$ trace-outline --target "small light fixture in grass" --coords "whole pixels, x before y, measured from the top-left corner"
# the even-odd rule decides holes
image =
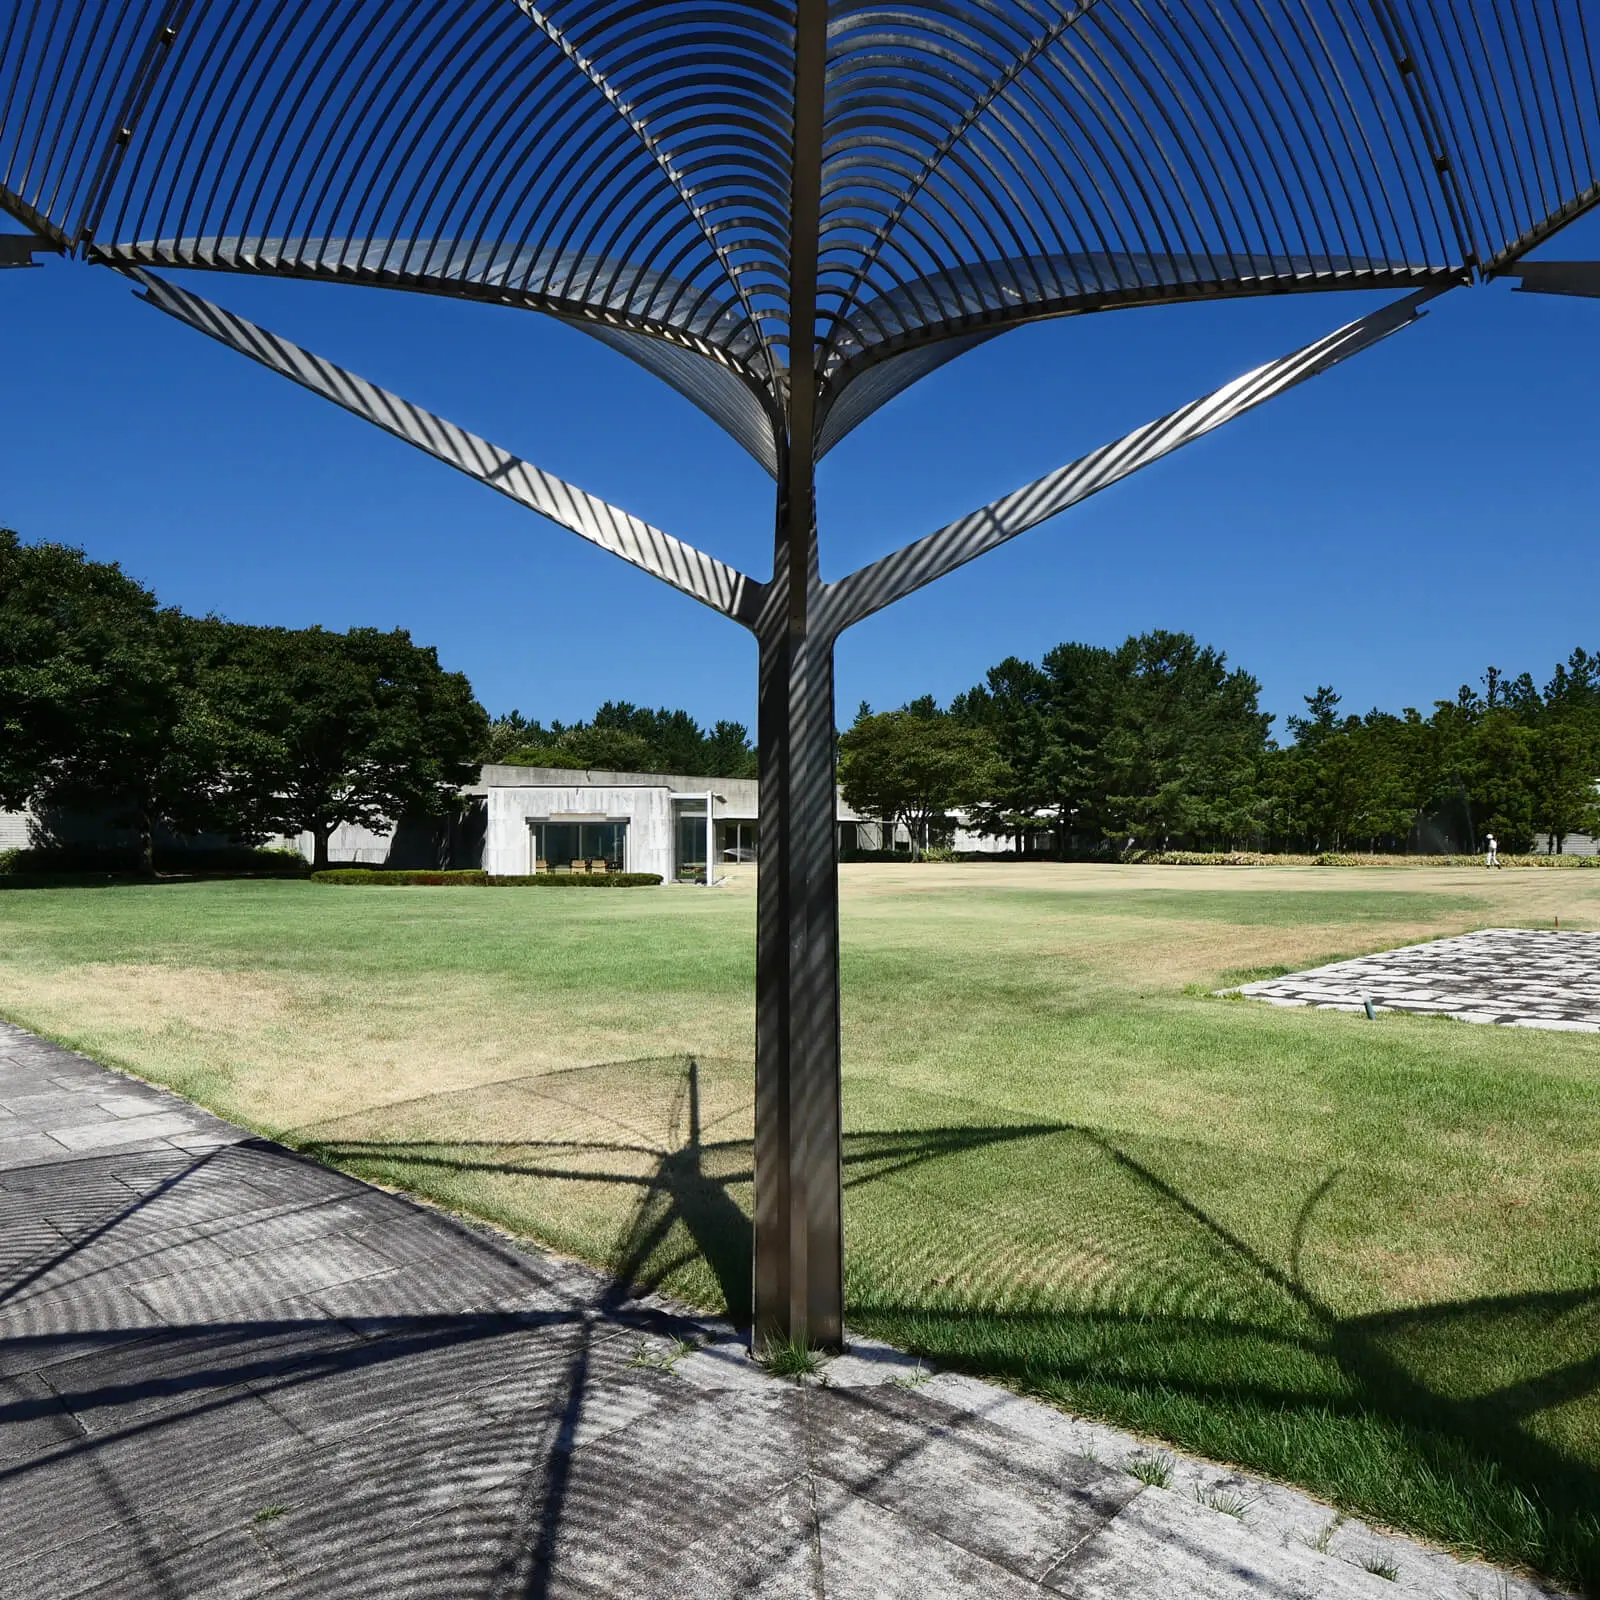
[[[1372,999],[1369,997],[1363,1000],[1363,1004],[1366,1017],[1369,1021],[1376,1020],[1376,1010]]]
[[[1174,1460],[1166,1455],[1136,1457],[1127,1464],[1126,1471],[1140,1482],[1150,1487],[1164,1489],[1170,1487]]]
[[[767,1341],[757,1358],[769,1373],[775,1376],[800,1378],[817,1375],[821,1372],[823,1360],[821,1353],[800,1341],[792,1339],[776,1340]]]

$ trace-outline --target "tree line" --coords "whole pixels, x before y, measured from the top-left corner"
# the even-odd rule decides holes
[[[370,824],[412,813],[439,815],[454,805],[487,734],[488,720],[463,674],[443,671],[433,649],[415,644],[406,631],[298,629],[244,625],[160,607],[153,593],[113,564],[90,561],[76,548],[53,544],[24,545],[12,531],[0,529],[0,806],[83,812],[134,831],[141,866],[151,869],[157,829],[255,842],[277,833],[312,833],[317,865],[327,863],[329,836],[342,823]]]
[[[1064,855],[1151,848],[1242,848],[1321,851],[1477,848],[1489,832],[1509,851],[1600,829],[1594,782],[1600,770],[1600,658],[1577,648],[1543,686],[1489,667],[1481,681],[1421,711],[1345,713],[1335,689],[1319,685],[1276,743],[1256,679],[1189,634],[1153,630],[1110,648],[1065,642],[1033,662],[1010,656],[943,709],[929,696],[880,714],[864,703],[838,743],[844,798],[862,814],[905,824],[922,847],[946,832],[956,811],[979,829]],[[730,777],[755,776],[758,758],[743,724],[724,720],[705,730],[684,711],[607,701],[587,722],[541,724],[514,711],[491,722],[467,682],[403,630],[262,627],[181,613],[121,570],[61,544],[28,544],[0,528],[0,808],[86,812],[133,831],[148,870],[158,830],[250,842],[309,831],[320,866],[337,826],[455,815],[482,762]]]
[[[706,731],[684,710],[642,708],[627,702],[606,701],[589,720],[567,724],[555,720],[547,727],[514,711],[492,722],[484,759],[493,762],[561,768],[739,778],[758,776],[758,758],[745,724],[721,719]]]
[[[70,545],[23,543],[16,533],[0,527],[0,808],[74,814],[133,831],[142,869],[152,870],[157,834],[217,836],[248,845],[278,834],[312,834],[315,866],[327,865],[330,835],[342,824],[378,826],[408,817],[447,818],[460,812],[461,792],[485,761],[731,776],[754,775],[755,755],[744,726],[727,721],[705,732],[686,712],[607,702],[589,722],[544,726],[515,712],[491,722],[463,673],[444,671],[433,648],[416,644],[406,630],[291,628],[244,625],[167,607],[116,564],[93,561]]]
[[[1256,679],[1186,633],[1154,631],[1129,638],[1114,649],[1066,642],[1033,663],[1011,656],[941,710],[930,696],[882,714],[864,704],[840,740],[840,778],[846,800],[862,813],[900,822],[924,845],[959,811],[978,829],[1032,844],[1043,833],[1059,855],[1168,848],[1333,851],[1477,850],[1490,832],[1507,851],[1527,850],[1541,833],[1558,852],[1566,835],[1600,830],[1594,782],[1600,773],[1600,658],[1577,648],[1541,689],[1527,672],[1513,679],[1495,667],[1429,711],[1345,713],[1333,687],[1320,685],[1288,723],[1288,743],[1273,740]]]

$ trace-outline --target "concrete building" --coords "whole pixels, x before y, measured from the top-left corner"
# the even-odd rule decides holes
[[[604,862],[610,870],[657,873],[669,880],[703,871],[707,856],[707,813],[710,806],[714,862],[754,860],[758,823],[758,784],[754,780],[486,765],[476,790],[482,797],[484,816],[482,864],[489,873],[510,875],[569,869],[574,862]]]
[[[487,764],[463,796],[469,803],[465,819],[447,831],[436,825],[409,825],[384,830],[343,826],[330,839],[331,862],[379,865],[481,867],[494,874],[507,876],[570,870],[574,863],[604,863],[608,870],[659,874],[666,881],[703,874],[707,850],[706,817],[710,795],[715,859],[719,865],[754,861],[758,826],[758,785],[756,780]],[[298,848],[310,860],[313,840],[308,834],[271,841]]]

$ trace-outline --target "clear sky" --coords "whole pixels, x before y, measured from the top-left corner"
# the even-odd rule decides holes
[[[858,627],[839,646],[840,722],[865,698],[881,709],[929,691],[945,701],[1009,653],[1033,657],[1067,638],[1110,644],[1149,627],[1190,631],[1260,678],[1265,707],[1282,717],[1321,681],[1335,684],[1349,709],[1426,705],[1493,665],[1543,677],[1576,644],[1600,650],[1600,302],[1512,293],[1505,283],[1446,295],[1422,322]],[[144,305],[113,272],[50,260],[41,270],[0,272],[0,524],[119,562],[171,604],[257,623],[404,626],[469,676],[490,711],[575,720],[607,698],[683,706],[699,718],[754,721],[754,645],[736,626]],[[697,410],[589,337],[533,315],[385,291],[189,274],[181,282],[763,577],[770,561],[771,481]],[[1064,320],[1011,333],[943,369],[862,427],[824,462],[820,482],[824,574],[832,578],[1381,303],[1383,296],[1338,294],[1132,310]],[[1539,253],[1553,259],[1600,256],[1600,216],[1578,222]]]

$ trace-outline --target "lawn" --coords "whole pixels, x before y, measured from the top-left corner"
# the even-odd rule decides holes
[[[1278,1009],[1209,995],[1221,981],[1485,926],[1600,927],[1600,871],[869,866],[843,872],[848,1297],[851,1326],[1190,1449],[1306,1486],[1352,1512],[1571,1581],[1600,1578],[1600,1037]],[[244,882],[0,893],[0,1012],[367,1176],[418,1191],[714,1308],[747,1303],[753,897],[750,886],[562,894],[484,889],[364,889]]]

